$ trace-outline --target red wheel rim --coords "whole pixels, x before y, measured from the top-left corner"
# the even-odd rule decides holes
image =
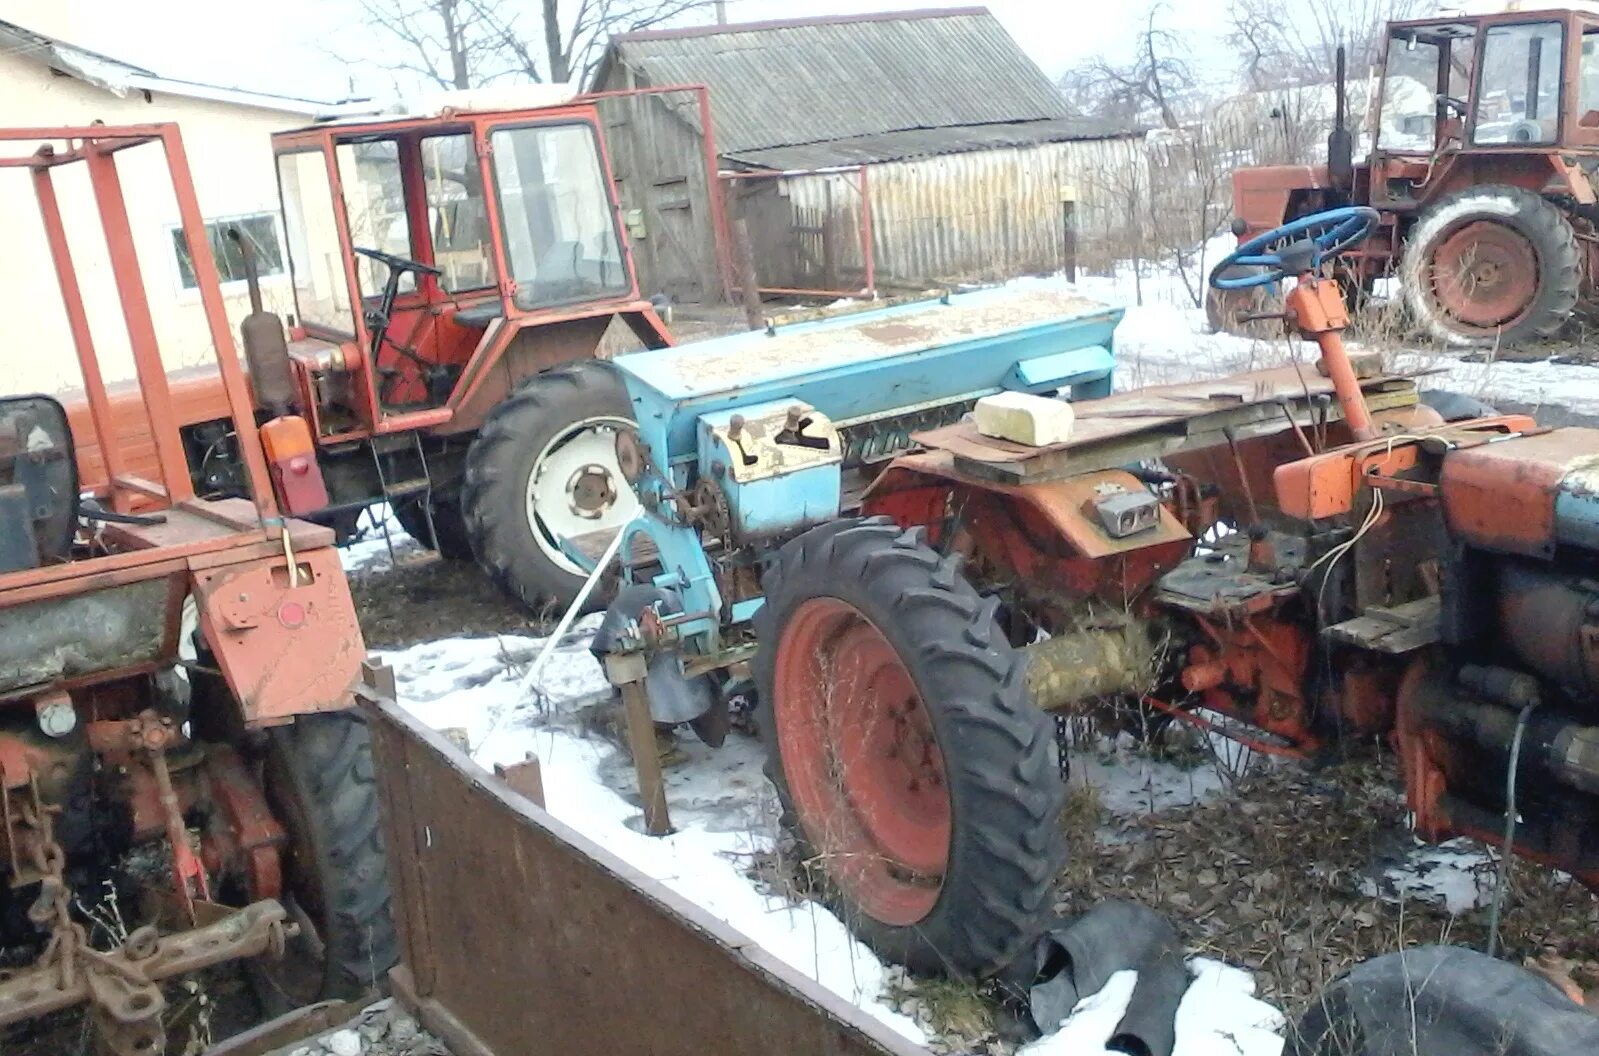
[[[938,900],[950,853],[952,812],[942,756],[931,719],[908,669],[888,639],[856,607],[836,598],[812,598],[798,605],[783,630],[776,650],[773,711],[784,776],[800,822],[829,875],[864,912],[886,925],[905,926],[924,919]]]
[[[1488,221],[1473,221],[1460,226],[1438,244],[1429,263],[1429,284],[1438,307],[1461,324],[1481,329],[1494,329],[1514,323],[1531,309],[1538,290],[1538,258],[1535,248],[1526,237],[1505,224]]]

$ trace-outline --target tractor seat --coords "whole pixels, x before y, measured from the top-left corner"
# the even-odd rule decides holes
[[[486,328],[494,321],[503,317],[503,307],[498,297],[471,304],[457,310],[453,316],[454,321],[460,325],[475,328]]]

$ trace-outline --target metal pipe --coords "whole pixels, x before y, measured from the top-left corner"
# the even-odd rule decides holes
[[[50,171],[40,167],[33,172],[33,182],[70,332],[79,364],[95,438],[108,483],[123,475],[126,467],[103,377],[100,370],[83,296],[72,257]],[[127,512],[128,503],[122,492],[111,489],[111,500],[117,512]]]
[[[149,426],[168,502],[172,505],[195,497],[161,354],[146,289],[143,280],[124,195],[112,154],[91,149],[86,159],[91,186],[101,220],[103,234]],[[194,234],[186,223],[183,228],[193,250]],[[198,265],[199,250],[190,254]],[[181,182],[174,171],[174,189]],[[209,259],[209,246],[202,248]]]

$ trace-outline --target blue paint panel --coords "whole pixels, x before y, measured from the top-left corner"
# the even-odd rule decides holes
[[[1033,393],[1071,387],[1108,378],[1115,364],[1109,348],[1102,346],[1091,346],[1016,362],[1006,378],[1003,386],[1009,390]]]
[[[981,311],[998,303],[1027,303],[1028,291],[992,290],[952,297],[948,302],[918,302],[780,328],[779,336],[814,338],[817,353],[805,370],[762,352],[762,343],[775,340],[763,332],[748,332],[677,347],[622,355],[613,361],[623,374],[645,442],[672,462],[691,458],[695,448],[695,421],[699,416],[779,400],[802,400],[836,421],[882,416],[920,404],[945,402],[963,395],[1002,390],[1019,362],[1044,360],[1075,389],[1107,380],[1111,372],[1114,330],[1123,312],[1102,306],[976,336],[885,351],[878,355],[863,355],[860,335],[894,327],[921,328],[934,335],[941,312]],[[832,346],[849,349],[849,355],[828,356]]]
[[[1555,500],[1555,533],[1559,543],[1599,551],[1599,495],[1585,488],[1575,489],[1570,487],[1571,482],[1569,476],[1561,485]]]

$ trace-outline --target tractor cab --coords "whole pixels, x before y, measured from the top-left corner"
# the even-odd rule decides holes
[[[489,366],[500,363],[523,329],[531,325],[589,319],[601,331],[613,315],[641,309],[633,265],[621,232],[595,109],[585,104],[516,111],[468,112],[445,110],[441,116],[324,124],[275,135],[274,146],[295,300],[287,349],[296,388],[321,440],[413,428],[475,428],[482,416],[461,412]]]
[[[1591,154],[1599,161],[1599,12],[1561,11],[1517,11],[1463,18],[1395,22],[1389,29],[1373,131],[1370,198],[1373,205],[1402,209],[1427,199],[1426,189],[1464,156],[1473,156],[1495,172],[1525,165],[1528,155],[1540,155],[1544,163],[1531,175],[1548,188],[1518,179],[1532,190],[1565,191],[1562,155]]]

